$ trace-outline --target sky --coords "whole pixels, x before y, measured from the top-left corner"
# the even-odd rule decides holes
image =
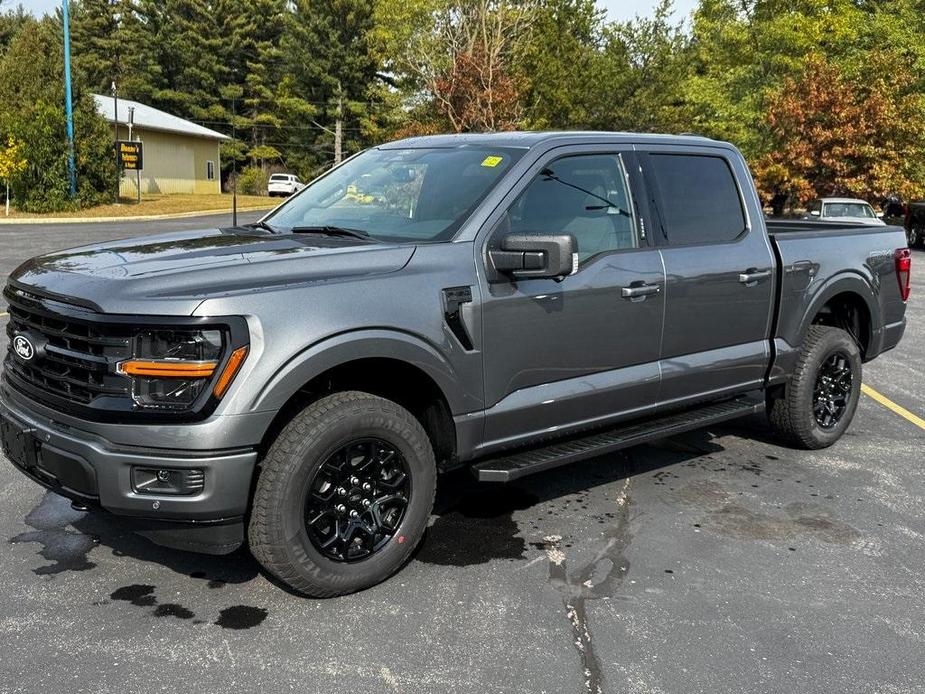
[[[655,3],[651,0],[596,0],[600,5],[607,9],[609,18],[613,20],[625,20],[630,19],[638,15],[647,16],[651,13]],[[61,5],[61,0],[19,0],[25,8],[36,14],[42,14],[50,11]],[[688,16],[696,4],[696,0],[675,0],[676,15],[682,19]],[[16,0],[8,1],[1,3],[7,7],[16,5]]]

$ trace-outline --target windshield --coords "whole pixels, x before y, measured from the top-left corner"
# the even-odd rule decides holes
[[[289,175],[283,174],[274,174],[270,176],[270,181],[289,181]]]
[[[875,214],[869,204],[865,203],[827,203],[824,207],[824,217],[843,217],[866,218],[874,218]]]
[[[428,242],[449,240],[502,176],[522,155],[525,150],[509,148],[468,147],[408,149],[371,149],[353,158],[320,179],[310,184],[265,221],[282,231],[300,228],[342,227],[366,233],[374,240],[389,242]]]

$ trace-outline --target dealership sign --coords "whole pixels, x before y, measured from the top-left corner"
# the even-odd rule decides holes
[[[134,171],[143,169],[143,143],[136,141],[120,141],[116,142],[117,159],[119,167],[123,170],[129,170]]]

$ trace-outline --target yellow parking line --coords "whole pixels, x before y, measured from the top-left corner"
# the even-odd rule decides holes
[[[890,400],[866,384],[862,384],[861,388],[864,393],[875,400],[882,405],[925,431],[925,419],[923,419]]]
[[[9,314],[7,312],[4,312],[0,313],[0,318],[7,317]]]

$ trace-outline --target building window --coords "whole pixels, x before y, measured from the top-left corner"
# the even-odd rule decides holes
[[[211,160],[206,161],[207,167],[207,180],[215,180],[215,162]]]

